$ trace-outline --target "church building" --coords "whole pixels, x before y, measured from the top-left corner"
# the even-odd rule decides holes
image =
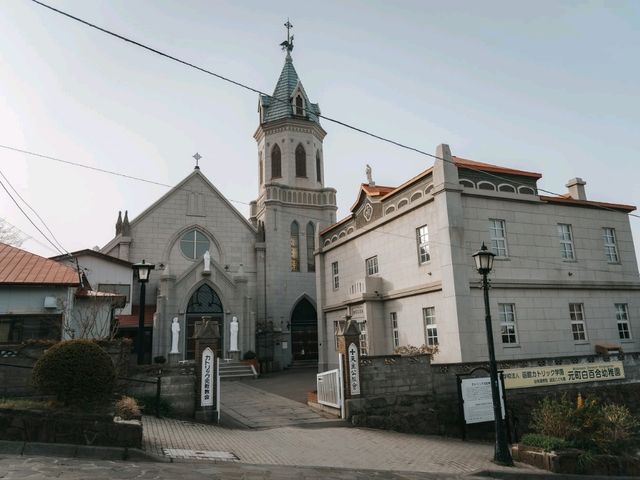
[[[272,96],[259,96],[259,124],[254,136],[257,143],[259,189],[257,199],[251,203],[249,219],[245,218],[214,186],[199,167],[134,219],[117,217],[116,236],[100,250],[104,253],[135,264],[144,260],[155,265],[146,290],[145,310],[146,314],[147,357],[168,356],[172,334],[171,326],[175,317],[180,325],[179,360],[195,358],[194,325],[204,317],[219,321],[222,359],[254,352],[274,370],[290,366],[294,360],[317,362],[318,352],[314,248],[318,231],[336,222],[336,190],[325,187],[323,141],[326,134],[319,121],[319,105],[311,102],[295,70],[291,56],[292,40],[284,43],[286,59]],[[139,284],[134,280],[132,315],[120,315],[120,329],[135,335],[137,331]],[[238,323],[238,352],[230,352],[230,324],[235,318]]]

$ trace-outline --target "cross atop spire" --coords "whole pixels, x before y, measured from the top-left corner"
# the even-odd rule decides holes
[[[194,158],[196,160],[196,164],[194,169],[199,170],[199,160],[203,157],[197,152],[191,157]]]
[[[287,29],[287,40],[281,43],[280,45],[282,49],[287,51],[287,57],[289,57],[290,53],[293,49],[293,44],[294,36],[290,35],[290,31],[293,27],[288,18],[287,21],[284,25]]]

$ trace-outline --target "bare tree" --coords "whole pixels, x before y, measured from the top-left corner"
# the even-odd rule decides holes
[[[0,243],[5,243],[17,247],[21,246],[22,244],[27,238],[22,232],[15,227],[10,224],[4,219],[0,218]]]

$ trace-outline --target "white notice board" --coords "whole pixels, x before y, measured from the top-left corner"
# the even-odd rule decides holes
[[[494,416],[490,377],[482,377],[480,378],[467,378],[461,380],[461,390],[465,422],[469,424],[494,421]],[[505,413],[501,381],[498,381],[502,414],[504,419]]]

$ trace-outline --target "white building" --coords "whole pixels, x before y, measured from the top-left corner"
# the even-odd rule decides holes
[[[539,196],[536,182],[542,175],[452,157],[448,146],[440,145],[434,166],[396,188],[363,184],[349,216],[320,232],[320,246],[316,253],[319,314],[320,369],[332,368],[336,365],[335,334],[348,316],[360,322],[362,352],[371,355],[391,354],[397,346],[437,345],[439,350],[433,361],[447,363],[487,360],[487,352],[482,289],[471,255],[484,243],[497,255],[492,273],[490,298],[497,359],[509,359],[594,354],[596,344],[617,344],[627,352],[640,350],[640,282],[628,215],[635,207],[587,200],[583,181],[575,178],[568,183],[569,193],[559,197]]]
[[[182,343],[180,349],[183,358],[193,358],[195,343],[192,338],[195,323],[205,316],[219,321],[222,343],[222,356],[229,356],[229,324],[235,316],[239,321],[238,355],[255,350],[262,361],[273,362],[272,368],[286,367],[296,360],[316,361],[318,354],[314,248],[317,231],[335,222],[336,201],[335,190],[324,186],[323,140],[326,134],[319,122],[319,106],[310,102],[294,67],[289,52],[272,96],[259,98],[259,125],[254,135],[258,152],[258,199],[251,204],[251,216],[248,220],[221,194],[198,167],[181,182],[130,222],[127,215],[116,224],[116,236],[100,251],[135,264],[143,260],[156,265],[146,290],[146,329],[153,337],[153,356],[168,355],[172,320],[177,317],[181,327]],[[134,280],[132,318],[137,318],[139,289]],[[210,257],[209,265],[202,257],[208,250]]]

